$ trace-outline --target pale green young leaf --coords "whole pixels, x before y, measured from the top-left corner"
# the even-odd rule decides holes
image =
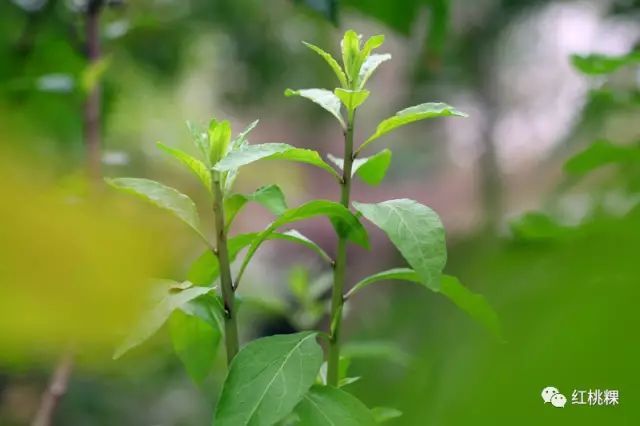
[[[212,192],[212,179],[211,172],[205,164],[199,160],[181,150],[175,149],[158,142],[157,145],[160,149],[164,151],[178,160],[188,168],[199,178],[201,182],[210,193]]]
[[[372,54],[365,60],[360,69],[358,80],[358,89],[364,88],[368,80],[372,75],[380,64],[392,58],[391,54]]]
[[[232,362],[215,411],[214,424],[228,426],[270,426],[286,417],[302,399],[312,385],[322,362],[322,349],[316,341],[316,332],[303,332],[289,335],[278,335],[257,339],[246,345],[237,355]]]
[[[359,107],[369,96],[370,92],[366,90],[349,90],[340,88],[336,88],[334,92],[335,94],[342,102],[348,110],[352,111]]]
[[[299,89],[301,90],[285,89],[285,96],[289,97],[294,96],[300,96],[308,99],[317,104],[332,114],[340,123],[343,128],[346,129],[346,125],[343,117],[341,113],[341,103],[339,98],[331,91],[323,89]]]
[[[353,161],[352,170],[352,176],[356,175],[366,183],[370,185],[377,185],[381,183],[385,176],[391,161],[392,155],[391,151],[389,149],[385,149],[370,157],[362,158],[358,158]],[[333,156],[329,153],[328,157],[339,169],[343,169],[344,160]]]
[[[378,424],[387,422],[388,421],[402,416],[402,412],[394,408],[388,407],[374,407],[371,411],[373,416],[375,420]]]
[[[420,120],[432,118],[452,116],[467,117],[467,115],[448,105],[443,103],[426,103],[408,108],[396,113],[396,115],[381,122],[378,126],[375,133],[371,136],[358,148],[358,152],[360,151],[371,142],[397,128]]]
[[[272,234],[281,226],[314,217],[324,216],[329,218],[337,232],[344,232],[346,238],[367,249],[369,245],[367,233],[357,217],[341,204],[324,200],[315,200],[294,208],[290,208],[281,215],[264,230],[260,232],[251,244],[245,257],[237,277],[237,281],[239,282],[248,264],[259,247]]]
[[[199,150],[205,160],[205,163],[209,166],[211,165],[209,161],[210,145],[208,133],[206,132],[196,124],[187,120],[187,126],[192,136],[195,147]]]
[[[341,179],[335,170],[330,165],[323,161],[318,152],[313,150],[298,148],[282,143],[265,143],[267,144],[248,145],[236,151],[231,152],[223,159],[213,166],[215,170],[222,172],[238,168],[252,163],[262,159],[277,160],[284,160],[309,164],[320,168],[330,173],[335,177]]]
[[[214,327],[210,324],[197,316],[188,315],[181,310],[175,310],[171,315],[169,322],[170,335],[175,352],[184,365],[192,380],[198,384],[202,383],[212,369],[221,337],[221,330],[216,326]]]
[[[337,76],[341,86],[345,88],[348,87],[347,79],[345,74],[338,62],[331,55],[320,48],[312,44],[305,42],[302,43],[315,52],[323,58],[329,65]]]
[[[252,201],[261,205],[275,215],[278,216],[288,208],[286,202],[285,197],[281,189],[276,185],[268,185],[257,189],[254,193],[246,195],[242,194],[235,194],[228,198],[224,202],[224,209],[225,213],[226,227],[229,227],[235,217],[246,204],[247,202]]]
[[[255,120],[242,132],[233,139],[229,144],[224,156],[228,155],[230,151],[233,152],[241,149],[248,145],[247,137],[250,132],[256,127],[260,120]],[[234,182],[237,177],[238,171],[237,169],[232,169],[227,171],[223,175],[223,192],[225,195],[230,193]]]
[[[314,385],[295,408],[295,412],[300,420],[298,424],[306,426],[371,426],[375,425],[375,420],[371,411],[359,400],[354,396],[342,390],[329,386]]]
[[[358,63],[360,59],[360,46],[361,38],[357,33],[352,30],[347,30],[341,42],[342,58],[345,72],[347,76],[348,86],[350,88],[354,87],[354,83],[358,75],[359,71]]]
[[[229,147],[231,139],[231,124],[226,120],[219,122],[213,119],[210,123],[208,134],[209,134],[210,148],[210,152],[209,157],[211,164],[214,164],[223,158]]]
[[[112,186],[124,192],[130,193],[138,196],[165,210],[169,211],[188,225],[205,241],[207,240],[199,229],[199,218],[195,204],[189,197],[173,188],[164,185],[158,182],[152,180],[140,178],[112,178],[105,181]]]
[[[135,325],[119,347],[116,350],[113,356],[115,360],[131,349],[141,344],[155,334],[162,326],[173,312],[175,310],[183,306],[189,302],[211,291],[211,288],[201,287],[194,287],[188,282],[182,283],[170,282],[163,291],[160,300],[155,303],[153,307],[143,314],[139,322]]]
[[[359,211],[370,221],[384,231],[409,264],[419,275],[422,281],[430,287],[439,285],[439,279],[447,258],[444,227],[438,215],[431,209],[413,200],[405,199],[399,199],[373,204],[354,203],[355,208]]]

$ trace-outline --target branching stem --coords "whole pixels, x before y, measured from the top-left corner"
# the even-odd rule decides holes
[[[328,358],[327,383],[333,386],[337,386],[339,379],[340,345],[340,336],[343,306],[344,302],[343,296],[345,279],[347,256],[347,240],[343,231],[339,236],[334,273],[334,283],[332,291],[332,304],[331,313]],[[341,204],[349,209],[350,201],[350,193],[351,189],[353,158],[353,141],[354,133],[355,111],[349,111],[348,117],[347,128],[345,132],[343,175],[341,185]]]
[[[213,252],[217,257],[219,265],[221,289],[223,298],[224,308],[225,338],[225,343],[227,355],[227,363],[229,366],[239,349],[237,318],[235,308],[235,294],[231,275],[224,216],[223,196],[220,179],[220,173],[215,172],[213,185],[214,197],[214,210],[216,233],[216,248]]]

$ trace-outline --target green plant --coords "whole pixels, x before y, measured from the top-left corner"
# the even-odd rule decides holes
[[[340,354],[342,314],[345,301],[375,282],[398,280],[413,282],[444,295],[494,332],[499,333],[496,316],[484,299],[463,287],[456,278],[442,275],[446,260],[445,233],[440,219],[433,210],[413,200],[399,199],[370,204],[351,202],[351,182],[356,177],[374,186],[383,180],[391,160],[391,150],[385,149],[369,157],[362,157],[363,150],[380,137],[399,127],[422,119],[465,115],[449,105],[441,103],[427,103],[406,109],[380,123],[374,133],[356,148],[354,142],[355,111],[370,96],[365,84],[378,66],[392,57],[387,54],[371,53],[385,41],[382,35],[371,37],[365,44],[355,32],[347,31],[342,42],[342,66],[330,55],[312,44],[305,44],[324,59],[334,71],[341,85],[333,91],[321,89],[287,90],[285,95],[306,97],[334,115],[344,131],[345,140],[343,158],[327,155],[336,168],[325,162],[318,152],[281,143],[249,144],[245,138],[256,122],[232,141],[229,123],[212,120],[207,133],[194,129],[194,140],[202,158],[197,159],[183,152],[161,145],[162,149],[182,162],[199,178],[213,200],[212,214],[215,224],[215,242],[210,241],[201,230],[195,204],[185,195],[154,181],[124,178],[107,180],[111,185],[143,197],[178,216],[202,239],[208,250],[191,267],[187,282],[164,282],[162,296],[152,311],[117,352],[118,356],[155,333],[168,318],[175,350],[194,379],[200,382],[209,371],[218,341],[224,336],[229,369],[214,416],[215,425],[330,424],[353,425],[371,424],[399,415],[394,409],[379,408],[371,410],[340,387],[356,379],[346,377],[348,360]],[[315,251],[334,272],[328,332],[310,331],[260,338],[239,349],[235,293],[251,260],[262,243],[271,239],[282,239],[301,244]],[[294,161],[313,165],[327,172],[341,188],[341,202],[316,200],[289,209],[280,189],[274,185],[263,187],[249,195],[231,193],[233,182],[241,166],[265,159]],[[368,248],[368,235],[359,218],[364,217],[384,231],[406,260],[411,268],[397,268],[377,273],[361,280],[346,291],[347,249],[348,241]],[[333,260],[317,245],[296,231],[278,232],[284,226],[317,216],[328,217],[337,233],[337,257]],[[260,232],[228,237],[235,215],[249,201],[260,203],[276,215],[274,221]],[[295,277],[291,287],[296,297],[316,311],[317,301],[306,293],[309,287],[305,277]],[[231,273],[230,264],[245,247],[247,252],[235,277]],[[326,343],[326,366],[318,337]],[[215,294],[213,282],[219,280],[220,295]]]

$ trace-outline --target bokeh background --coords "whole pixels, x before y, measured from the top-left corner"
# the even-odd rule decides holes
[[[571,55],[607,54],[620,57],[638,49],[640,41],[640,3],[636,0],[117,0],[106,1],[98,16],[100,57],[88,60],[86,0],[7,0],[0,3],[0,399],[0,425],[30,424],[57,361],[70,351],[76,357],[69,385],[54,418],[56,425],[208,425],[223,376],[216,372],[200,387],[191,382],[174,354],[165,331],[118,361],[111,360],[114,330],[129,327],[146,290],[144,277],[157,276],[181,280],[201,249],[199,242],[169,216],[101,189],[96,196],[86,178],[86,94],[101,88],[99,123],[100,175],[149,177],[178,187],[198,201],[206,199],[195,180],[155,147],[155,141],[190,150],[186,120],[204,123],[213,116],[230,120],[237,132],[259,117],[251,142],[282,142],[340,155],[342,137],[331,116],[312,104],[282,96],[285,88],[335,87],[332,73],[321,60],[299,42],[305,39],[336,55],[341,34],[350,27],[367,36],[382,33],[388,37],[383,50],[394,55],[371,80],[372,97],[359,111],[357,138],[365,137],[379,121],[406,106],[428,101],[444,101],[471,115],[467,120],[436,120],[409,126],[379,141],[395,151],[387,181],[377,187],[355,184],[354,200],[369,202],[408,197],[427,204],[440,214],[448,230],[449,261],[446,270],[486,297],[500,315],[505,341],[490,335],[447,300],[413,285],[394,282],[372,288],[348,306],[345,323],[352,376],[364,376],[348,388],[370,406],[393,406],[405,413],[389,425],[640,424],[640,354],[638,302],[640,279],[640,71],[638,57],[598,65]],[[297,285],[326,286],[328,271],[313,257],[275,241],[259,254],[244,283],[241,322],[243,339],[326,324],[316,306],[309,310],[290,293]],[[316,198],[338,199],[338,190],[327,177],[305,166],[269,162],[243,169],[236,188],[249,192],[269,182],[281,185],[291,206]],[[350,252],[350,282],[375,271],[404,264],[382,233],[371,229],[374,254],[355,248]],[[618,389],[619,406],[568,406],[559,410],[542,403],[540,391],[554,385],[569,398],[573,390]],[[335,238],[324,222],[307,222],[299,229],[332,254]],[[250,208],[239,217],[238,233],[260,229],[271,219],[265,210]]]

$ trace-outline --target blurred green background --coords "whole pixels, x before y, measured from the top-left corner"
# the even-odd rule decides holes
[[[640,279],[640,75],[638,55],[626,55],[640,48],[640,2],[636,0],[135,0],[106,0],[98,17],[103,59],[91,66],[86,56],[86,0],[10,0],[0,2],[0,222],[0,425],[29,425],[68,335],[48,336],[47,323],[62,324],[71,335],[79,330],[64,323],[66,305],[96,333],[84,331],[67,392],[55,414],[56,425],[208,425],[223,375],[214,373],[200,388],[189,381],[164,332],[119,361],[112,361],[111,317],[95,307],[134,300],[145,290],[132,279],[148,273],[179,280],[199,253],[198,242],[165,215],[115,197],[89,212],[97,218],[90,224],[57,207],[52,194],[70,197],[86,195],[83,111],[87,91],[101,86],[101,173],[106,176],[145,176],[175,185],[195,199],[203,199],[195,181],[154,147],[156,141],[188,149],[186,121],[205,122],[213,116],[230,119],[237,132],[258,117],[261,122],[250,138],[254,142],[284,142],[333,154],[341,153],[341,132],[324,111],[282,96],[286,87],[335,87],[330,69],[299,42],[305,39],[335,54],[342,31],[351,27],[363,35],[386,34],[385,50],[393,55],[372,80],[370,101],[359,111],[359,138],[403,106],[428,101],[445,101],[470,114],[469,119],[432,121],[412,126],[382,141],[395,149],[388,180],[377,188],[356,184],[353,198],[362,202],[408,197],[436,209],[448,229],[449,261],[446,271],[489,300],[501,318],[505,341],[498,341],[447,301],[418,287],[397,282],[371,288],[347,307],[345,352],[352,356],[351,375],[364,377],[347,388],[370,406],[393,406],[405,413],[390,425],[640,425],[640,355],[638,302]],[[240,323],[244,339],[325,324],[321,308],[305,306],[289,289],[314,284],[322,289],[328,272],[320,263],[284,243],[273,243],[260,254],[246,277]],[[274,162],[248,168],[238,181],[238,189],[249,191],[269,182],[281,185],[292,206],[314,198],[337,199],[339,189],[308,168]],[[374,272],[403,263],[381,232],[371,229],[374,254],[352,248],[350,282]],[[618,389],[621,402],[616,406],[571,405],[572,390]],[[332,254],[335,238],[324,223],[308,222],[300,229]],[[251,209],[242,213],[239,232],[257,230],[270,220],[265,211]],[[557,387],[570,401],[563,410],[542,403],[540,391],[548,385]],[[113,288],[108,292],[82,296],[84,282],[97,280]],[[46,273],[68,268],[81,274],[72,285]],[[36,304],[16,301],[21,289],[30,288]],[[596,53],[618,58],[574,57]],[[23,287],[23,279],[43,286]]]

